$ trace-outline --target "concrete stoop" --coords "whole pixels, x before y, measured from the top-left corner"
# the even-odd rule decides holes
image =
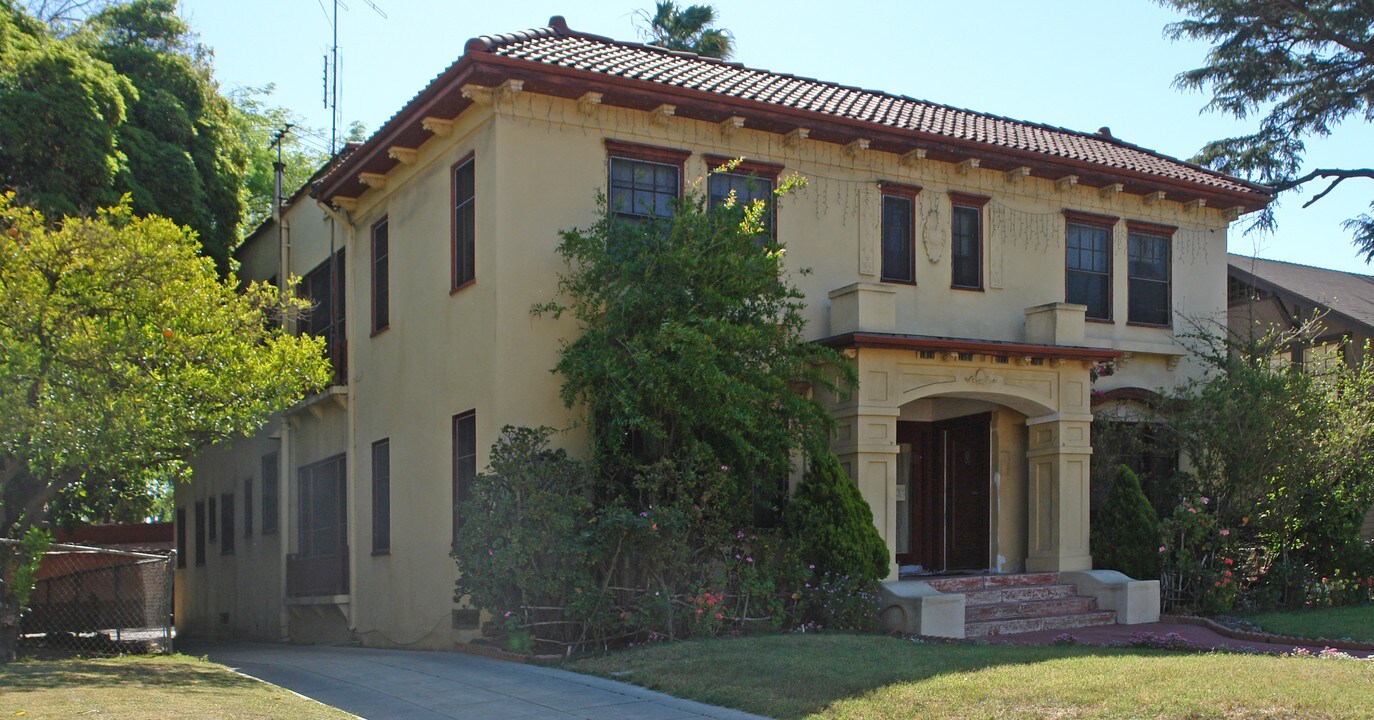
[[[1014,575],[981,575],[890,581],[883,584],[882,621],[885,629],[911,634],[955,638],[974,638],[1058,629],[1070,629],[1122,623],[1129,624],[1158,621],[1158,581],[1138,582],[1112,571],[1070,572],[1073,580],[1086,586],[1082,595],[1078,585],[1057,573],[1037,573]]]

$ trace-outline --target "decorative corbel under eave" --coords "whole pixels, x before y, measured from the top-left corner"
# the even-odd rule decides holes
[[[446,119],[429,116],[421,119],[421,127],[425,130],[433,134],[443,137],[449,136],[453,132],[454,121],[451,119]]]
[[[371,188],[380,189],[384,188],[386,184],[386,176],[380,173],[360,172],[357,177],[358,181]]]
[[[1078,184],[1080,179],[1078,175],[1067,175],[1055,180],[1056,189],[1062,192],[1070,189],[1074,187]]]
[[[1226,208],[1222,212],[1225,218],[1229,221],[1236,221],[1244,212],[1244,207],[1239,205]]]
[[[397,146],[389,147],[387,153],[389,157],[405,165],[413,165],[417,162],[418,153],[417,149]]]
[[[870,145],[870,140],[865,138],[859,138],[845,145],[843,150],[845,155],[851,158],[857,157],[860,153],[869,149]]]
[[[579,97],[577,101],[577,108],[581,114],[590,116],[595,113],[603,101],[603,94],[599,92],[586,92]]]
[[[1100,196],[1104,198],[1109,198],[1118,195],[1124,191],[1124,184],[1120,183],[1112,183],[1099,189]]]
[[[923,148],[917,148],[902,155],[900,161],[903,166],[913,167],[917,165],[927,157],[927,150]]]
[[[1151,206],[1162,203],[1166,198],[1166,191],[1157,191],[1146,194],[1143,198],[1144,205]]]
[[[1007,183],[1012,184],[1016,184],[1020,182],[1031,174],[1031,168],[1024,166],[1011,169],[1005,172],[1004,177]]]
[[[523,90],[523,80],[517,79],[509,79],[495,87],[472,84],[463,85],[460,89],[462,96],[480,105],[489,106],[502,101],[511,99]]]
[[[738,130],[743,128],[747,119],[742,116],[730,116],[718,124],[721,136],[726,139],[732,138]]]
[[[980,167],[980,160],[977,158],[969,158],[957,164],[956,168],[959,173],[967,176],[971,171]]]
[[[672,104],[662,104],[650,111],[650,119],[653,124],[661,126],[667,126],[674,115],[676,111],[676,106]]]
[[[809,128],[799,127],[790,131],[784,135],[784,146],[790,148],[797,148],[809,137]]]
[[[332,199],[333,204],[340,209],[346,212],[351,213],[355,212],[359,203],[358,198],[352,197],[337,196]]]
[[[1198,198],[1183,204],[1186,211],[1193,212],[1197,212],[1206,207],[1206,200],[1203,198]]]

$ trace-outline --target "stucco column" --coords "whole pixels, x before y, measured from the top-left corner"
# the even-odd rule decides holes
[[[1027,420],[1029,432],[1028,467],[1028,553],[1026,568],[1028,572],[1091,570],[1092,564],[1089,549],[1089,466],[1092,450],[1090,443],[1091,415],[1056,414]]]
[[[888,579],[897,579],[898,569],[895,558],[896,534],[896,505],[895,490],[897,475],[898,447],[896,443],[896,424],[900,409],[874,406],[855,405],[836,410],[838,432],[833,448],[847,473],[857,484],[861,494],[871,507],[875,524],[888,549],[889,571]]]

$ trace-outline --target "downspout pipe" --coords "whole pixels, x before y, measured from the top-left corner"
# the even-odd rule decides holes
[[[361,532],[355,513],[358,494],[357,469],[359,455],[356,451],[357,417],[356,404],[349,391],[346,406],[347,419],[346,458],[346,485],[350,500],[346,505],[348,516],[347,521],[350,534]],[[355,236],[355,228],[346,211],[336,209],[322,200],[317,200],[316,204],[334,223],[344,231],[343,248],[349,249]],[[356,550],[360,545],[350,535],[348,553],[349,569],[349,596],[356,596],[358,559],[360,555]],[[343,382],[350,386],[359,375],[353,359],[355,343],[345,342],[347,376]],[[356,614],[357,602],[349,602],[346,614],[349,632],[357,632]],[[357,312],[346,312],[344,334],[346,340],[354,335],[351,328],[356,324]],[[344,300],[346,304],[352,285],[346,274],[344,281]],[[357,262],[346,264],[356,271]],[[331,262],[336,251],[331,247]]]

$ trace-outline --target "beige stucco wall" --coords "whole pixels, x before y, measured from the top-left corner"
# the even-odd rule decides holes
[[[831,335],[828,292],[855,282],[878,282],[880,179],[920,185],[917,285],[895,287],[896,332],[1023,342],[1025,307],[1063,300],[1064,208],[1180,226],[1174,244],[1174,309],[1219,318],[1225,309],[1225,218],[1209,208],[1190,212],[1169,201],[1147,206],[1139,198],[1078,187],[1062,190],[1036,177],[1010,183],[1002,173],[975,169],[966,175],[943,163],[902,164],[896,156],[871,151],[848,155],[839,146],[807,141],[789,147],[781,136],[744,129],[726,138],[715,125],[674,118],[657,125],[643,112],[602,106],[584,115],[573,102],[523,93],[497,107],[477,105],[460,116],[449,136],[435,136],[419,149],[415,163],[398,165],[381,186],[362,193],[334,241],[347,247],[349,374],[347,398],[324,402],[291,424],[282,483],[294,493],[295,470],[304,463],[347,449],[353,583],[342,614],[354,635],[367,644],[442,648],[473,633],[451,629],[452,589],[457,570],[449,556],[453,414],[476,408],[480,468],[502,424],[570,427],[575,417],[556,398],[560,378],[550,373],[561,341],[576,332],[572,321],[530,316],[531,305],[553,299],[562,262],[555,252],[559,229],[590,224],[596,217],[595,192],[606,187],[605,138],[693,150],[685,168],[688,182],[708,172],[702,154],[738,155],[783,165],[807,178],[807,186],[783,202],[776,221],[791,270],[813,269],[793,279],[807,296],[808,337]],[[1064,411],[1086,423],[1089,390],[1085,366],[1007,367],[986,356],[944,367],[897,351],[864,351],[861,372],[864,408],[883,408],[881,427],[911,409],[910,379],[924,372],[956,373],[960,382],[978,367],[1027,385],[1002,392],[974,383],[953,392],[995,407],[991,458],[998,477],[990,568],[1023,570],[1028,554],[1028,419]],[[1099,386],[1164,387],[1191,370],[1167,361],[1182,352],[1167,330],[1126,326],[1125,226],[1119,223],[1115,242],[1115,323],[1089,323],[1084,344],[1132,350],[1131,361]],[[949,190],[990,195],[985,226],[984,293],[949,289]],[[470,152],[476,153],[476,283],[450,294],[450,167]],[[371,337],[368,228],[384,215],[390,218],[391,327]],[[293,271],[300,275],[328,256],[329,219],[307,199],[288,213]],[[371,444],[383,437],[391,440],[391,551],[371,555]],[[883,480],[860,484],[885,538],[892,537],[891,458],[860,456],[856,445],[848,461],[872,463]],[[246,274],[271,275],[276,230],[268,227],[241,256]],[[233,580],[262,594],[279,593],[281,562]],[[196,464],[207,490],[238,461],[212,452]],[[207,594],[206,573],[178,577],[195,594]],[[583,448],[583,436],[574,430],[557,440],[576,453]],[[187,622],[197,621],[211,611],[188,603]],[[288,504],[282,533],[294,543]]]

